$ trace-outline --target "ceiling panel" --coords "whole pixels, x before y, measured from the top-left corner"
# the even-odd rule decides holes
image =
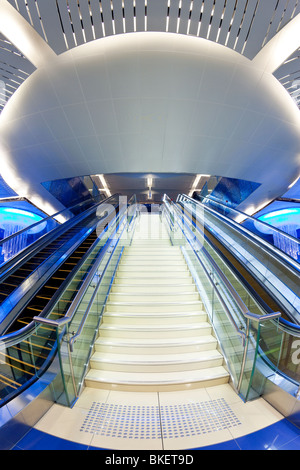
[[[300,108],[300,47],[295,53],[291,55],[288,59],[280,68],[276,70],[274,74],[275,76],[285,88]]]
[[[172,32],[200,37],[215,41],[240,53],[251,59],[260,51],[262,47],[300,11],[300,0],[158,0],[8,0],[51,47],[58,54],[85,43],[107,36],[128,32],[151,31]],[[35,69],[31,67],[30,74]]]
[[[19,87],[36,68],[17,50],[13,44],[0,34],[0,113],[9,99]]]
[[[151,174],[145,173],[122,173],[118,174],[105,174],[105,179],[112,194],[115,193],[120,193],[127,196],[129,198],[134,194],[136,194],[138,202],[145,203],[159,203],[166,192],[172,199],[176,200],[177,195],[180,193],[188,194],[192,188],[196,175],[190,174],[175,174],[155,173]],[[149,190],[147,184],[147,180],[149,176],[152,178],[152,184],[151,199],[148,198]]]

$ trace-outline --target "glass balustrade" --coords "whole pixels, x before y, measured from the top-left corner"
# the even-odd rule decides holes
[[[299,364],[295,364],[295,358],[300,359],[300,340],[297,344],[297,332],[292,334],[282,327],[280,323],[280,313],[271,314],[266,312],[249,290],[231,270],[203,236],[202,232],[197,230],[195,224],[188,218],[165,196],[164,215],[171,239],[174,244],[179,243],[196,283],[224,355],[234,386],[244,400],[250,400],[261,395],[266,379],[277,373],[283,373],[285,377],[294,381],[295,386],[299,381]],[[294,347],[294,361],[291,352],[291,347]],[[181,241],[184,234],[184,242]]]
[[[62,371],[55,377],[52,388],[56,398],[57,402],[70,406],[72,402],[74,393],[74,380],[79,383],[80,370],[82,375],[83,366],[86,361],[86,355],[90,348],[91,342],[95,334],[95,329],[101,318],[101,313],[110,284],[114,268],[124,247],[129,244],[132,236],[131,229],[135,221],[136,211],[131,210],[129,219],[129,211],[125,206],[103,230],[82,261],[72,279],[68,282],[60,296],[47,311],[43,317],[35,317],[34,321],[19,331],[0,337],[0,408],[41,376],[57,354]],[[96,304],[91,310],[80,339],[74,343],[72,363],[69,362],[70,356],[65,354],[65,348],[81,320],[82,316],[91,296],[96,291]],[[68,317],[74,300],[83,287],[84,293],[81,302],[73,317]],[[94,274],[88,285],[84,285],[94,269]],[[135,205],[134,197],[130,203],[130,209]],[[96,287],[101,279],[101,286]]]
[[[183,196],[178,199],[184,204],[184,214],[191,218],[196,218],[197,222],[196,225],[200,232],[207,231],[218,241],[253,275],[270,295],[276,297],[278,303],[281,307],[289,316],[290,320],[296,323],[300,323],[300,298],[299,267],[298,263],[291,259],[284,258],[285,255],[275,248],[267,244],[262,243],[260,239],[251,237],[251,233],[239,229],[240,227],[233,225],[215,213],[208,210],[202,205],[186,196]]]

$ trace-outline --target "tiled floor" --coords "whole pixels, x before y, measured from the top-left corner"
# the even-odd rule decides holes
[[[86,388],[72,409],[54,405],[30,432],[17,444],[16,449],[74,449],[153,450],[161,451],[174,450],[199,449],[300,449],[300,430],[294,427],[266,402],[262,398],[245,404],[234,392],[229,384],[206,388],[176,392],[140,393],[100,390]]]

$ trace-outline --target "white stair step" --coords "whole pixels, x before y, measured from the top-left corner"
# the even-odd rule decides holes
[[[102,317],[102,323],[109,324],[116,324],[116,323],[129,325],[134,324],[165,324],[170,323],[170,325],[174,324],[179,325],[177,324],[193,323],[196,321],[207,321],[207,315],[204,311],[202,312],[189,312],[181,313],[183,312],[157,313],[147,313],[135,312],[131,313],[125,312],[105,312]]]
[[[137,246],[143,246],[147,245],[150,247],[158,247],[156,246],[163,247],[172,247],[172,245],[168,236],[164,237],[160,236],[160,234],[156,234],[154,237],[154,233],[150,234],[146,232],[142,235],[141,233],[139,237],[134,237],[132,241],[132,246],[136,247]]]
[[[182,261],[182,259],[176,259],[175,260],[173,256],[167,259],[163,257],[157,257],[156,259],[152,258],[151,260],[147,259],[147,260],[134,257],[130,257],[129,259],[122,259],[119,264],[118,269],[122,267],[129,267],[133,266],[138,267],[142,266],[148,269],[153,266],[158,267],[159,266],[167,267],[176,266],[179,268],[185,269],[188,267]]]
[[[198,292],[194,292],[172,293],[150,293],[146,294],[130,293],[112,292],[109,296],[108,301],[115,302],[161,302],[175,302],[188,301],[186,302],[195,301],[199,300],[199,296]]]
[[[161,247],[141,246],[137,247],[133,246],[129,246],[131,247],[127,247],[122,256],[122,258],[126,256],[139,256],[148,257],[155,256],[159,256],[159,255],[168,257],[175,256],[182,256],[182,253],[179,247]]]
[[[188,268],[187,265],[181,265],[176,264],[171,266],[164,263],[156,263],[152,265],[136,264],[120,264],[116,272],[127,272],[132,271],[136,273],[141,273],[145,272],[147,273],[150,271],[155,273],[160,276],[162,272],[166,275],[175,271],[180,272],[188,272]]]
[[[198,310],[202,311],[203,305],[201,301],[192,301],[170,302],[165,302],[161,301],[157,302],[139,302],[141,301],[133,302],[112,302],[110,301],[106,303],[105,311],[110,312],[116,312],[120,311],[125,312],[146,312],[150,313],[159,312],[163,313],[168,312],[185,312]]]
[[[166,259],[173,258],[177,258],[183,260],[184,258],[182,252],[179,250],[174,251],[173,249],[155,249],[150,250],[146,249],[140,249],[130,248],[123,252],[122,259],[133,258],[142,258],[146,260],[150,260],[152,257],[159,258],[160,256],[166,258]]]
[[[227,383],[229,379],[229,374],[223,366],[219,366],[213,368],[190,371],[153,373],[134,373],[103,371],[92,369],[88,372],[85,380],[86,386],[97,388],[103,388],[107,387],[109,389],[118,387],[119,390],[151,391],[175,390],[186,389],[186,385],[189,384],[189,388],[193,387],[205,387]]]
[[[163,284],[170,284],[170,280],[177,283],[183,283],[188,281],[188,280],[192,282],[192,278],[191,273],[187,271],[183,273],[181,272],[177,272],[173,271],[168,273],[168,275],[162,274],[160,273],[158,274],[154,272],[150,273],[151,272],[138,273],[138,275],[135,271],[121,272],[117,271],[115,278],[117,283],[126,280],[127,282],[139,284],[158,284],[156,283]]]
[[[164,325],[156,325],[152,324],[148,325],[128,325],[118,324],[110,325],[103,323],[99,330],[99,335],[104,337],[139,338],[167,338],[194,337],[194,335],[211,335],[211,325],[207,322],[195,322],[197,323],[173,325],[166,324]]]
[[[207,350],[216,349],[217,345],[217,341],[215,337],[211,335],[204,335],[200,336],[191,336],[187,338],[146,338],[141,341],[140,338],[116,338],[112,337],[108,338],[99,336],[95,343],[95,351],[112,352],[126,354],[137,354],[135,355],[146,354],[151,355],[160,353],[164,354],[171,353],[182,353]]]
[[[221,366],[223,363],[223,356],[216,350],[179,354],[152,355],[150,358],[149,355],[142,355],[138,356],[134,355],[112,354],[107,354],[99,352],[95,352],[91,358],[90,364],[92,369],[126,372],[162,372],[183,371],[207,368]]]
[[[157,293],[167,293],[169,294],[187,292],[196,292],[196,288],[192,281],[190,283],[180,284],[162,285],[154,284],[148,285],[150,284],[145,284],[137,285],[133,283],[128,285],[119,283],[113,284],[111,291],[113,293],[138,293],[142,294]]]

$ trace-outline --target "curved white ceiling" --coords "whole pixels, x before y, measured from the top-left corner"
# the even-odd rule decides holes
[[[66,51],[99,38],[131,32],[151,31],[170,32],[204,38],[225,46],[251,59],[294,18],[300,13],[300,0],[79,0],[0,0],[0,21],[3,16],[3,8],[8,5],[40,36],[57,55]],[[5,98],[0,88],[0,112],[5,103],[18,87],[34,69],[24,50],[24,41],[17,48],[13,38],[0,36],[0,81],[5,87]],[[293,60],[292,70],[290,66],[277,70],[276,75],[290,93],[295,92],[294,85],[300,74],[300,58],[296,56]],[[13,36],[18,29],[13,28]]]
[[[240,178],[262,183],[255,196],[260,200],[281,194],[300,171],[300,113],[295,103],[273,75],[265,72],[248,59],[230,49],[204,39],[170,33],[143,32],[113,36],[93,41],[59,55],[49,65],[36,70],[17,91],[6,105],[0,117],[2,175],[19,194],[28,197],[46,197],[40,182],[77,175],[121,172],[204,173]]]
[[[283,192],[299,173],[299,112],[295,103],[299,97],[300,77],[299,38],[300,0],[117,0],[0,0],[0,66],[0,108],[5,110],[0,117],[0,154],[2,175],[18,194],[25,196],[50,213],[54,208],[43,203],[52,199],[39,183],[47,180],[93,173],[148,172],[204,173],[249,179],[263,184],[252,196],[253,207]],[[294,102],[287,94],[294,95]]]

